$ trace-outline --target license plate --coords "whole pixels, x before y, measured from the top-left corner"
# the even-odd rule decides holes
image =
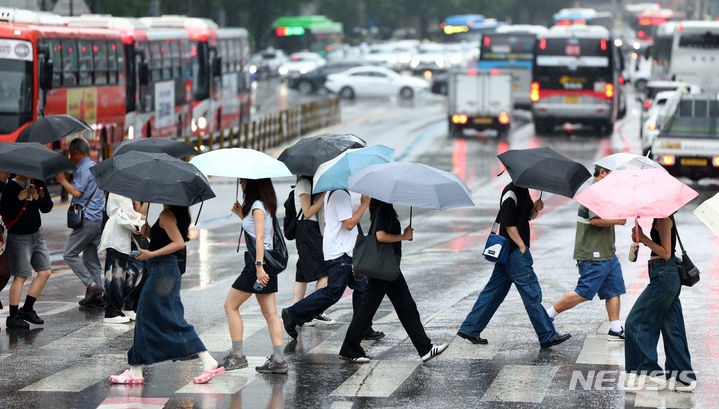
[[[493,121],[493,119],[491,118],[474,118],[473,122],[477,124],[491,124]]]
[[[707,159],[687,158],[682,158],[679,163],[683,166],[706,166],[708,165],[708,161]]]
[[[575,95],[564,96],[564,102],[570,104],[575,104],[579,103],[579,96]]]
[[[514,85],[513,88],[513,90],[515,93],[518,92],[519,88],[518,85]]]

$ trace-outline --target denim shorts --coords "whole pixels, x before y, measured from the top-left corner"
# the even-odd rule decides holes
[[[41,229],[37,232],[32,234],[18,234],[8,233],[7,238],[6,250],[8,257],[8,261],[11,275],[21,277],[31,277],[33,270],[38,271],[51,270],[51,265],[46,243]]]
[[[580,277],[575,292],[583,298],[590,300],[596,295],[603,300],[626,293],[625,285],[620,264],[615,254],[611,260],[595,261],[579,260],[578,266]]]

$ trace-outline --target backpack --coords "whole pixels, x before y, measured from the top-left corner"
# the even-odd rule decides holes
[[[283,225],[284,235],[288,240],[294,240],[296,236],[297,222],[298,217],[295,204],[295,197],[294,184],[290,191],[287,199],[284,203],[285,212],[285,216],[283,221]]]

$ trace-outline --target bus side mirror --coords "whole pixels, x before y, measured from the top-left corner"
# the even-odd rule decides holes
[[[141,85],[148,85],[149,83],[149,67],[147,62],[143,61],[141,61],[138,66],[138,78]]]
[[[215,77],[220,77],[222,74],[222,57],[218,56],[215,56],[212,61],[212,75]]]
[[[42,62],[41,66],[40,79],[40,87],[46,90],[52,89],[53,67],[53,63],[50,59]]]

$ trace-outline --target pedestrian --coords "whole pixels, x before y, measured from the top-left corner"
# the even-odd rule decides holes
[[[362,195],[360,206],[354,212],[352,205],[350,193],[346,190],[335,190],[327,193],[324,198],[325,227],[323,234],[323,255],[328,274],[328,286],[318,290],[289,307],[282,310],[282,317],[285,330],[293,339],[297,339],[298,334],[296,328],[310,321],[340,300],[347,286],[353,289],[353,315],[358,314],[364,292],[367,286],[367,281],[365,277],[353,274],[352,263],[352,254],[358,232],[357,225],[369,206],[370,198]],[[385,334],[368,327],[363,339],[377,340],[382,338]]]
[[[425,333],[416,304],[400,271],[399,277],[393,281],[384,280],[373,278],[368,278],[368,285],[362,299],[362,303],[358,313],[354,314],[339,354],[341,359],[354,363],[369,363],[370,359],[366,355],[360,343],[376,312],[386,294],[394,307],[397,315],[423,362],[427,362],[447,349],[448,344],[434,345]],[[370,202],[369,209],[372,222],[375,226],[377,242],[382,243],[391,243],[399,264],[402,254],[401,241],[413,239],[413,229],[407,226],[402,233],[400,222],[393,206],[373,198]]]
[[[2,291],[8,283],[11,276],[7,256],[5,252],[5,228],[0,218],[0,291]],[[0,171],[0,198],[11,175],[9,172]],[[0,309],[3,309],[2,301],[0,299]]]
[[[298,257],[296,268],[296,274],[293,295],[293,304],[305,297],[308,283],[315,281],[315,291],[327,286],[327,273],[322,250],[322,231],[319,221],[324,222],[323,204],[325,192],[316,195],[312,195],[313,181],[311,177],[303,176],[298,176],[294,191],[295,207],[299,213],[297,223],[295,241],[297,247]],[[311,321],[304,324],[310,326],[317,324],[335,324],[336,322],[324,313],[320,313]]]
[[[104,274],[104,293],[105,313],[104,322],[109,324],[126,323],[135,318],[135,314],[132,310],[133,306],[125,306],[125,301],[139,283],[142,275],[144,262],[129,256],[132,249],[139,250],[138,246],[133,243],[133,234],[139,234],[141,228],[145,223],[145,216],[136,210],[132,200],[111,192],[106,199],[106,208],[107,220],[100,240],[99,253],[106,252]]]
[[[140,297],[134,333],[134,344],[128,352],[129,368],[119,375],[110,376],[110,382],[122,384],[137,384],[144,383],[143,366],[165,361],[191,358],[197,355],[201,359],[203,368],[201,375],[192,379],[196,383],[205,383],[225,371],[209,353],[192,326],[186,322],[180,294],[181,282],[181,273],[175,253],[185,248],[185,242],[189,240],[188,232],[191,219],[188,207],[164,205],[164,209],[150,231],[150,242],[149,249],[141,249],[137,260],[149,260],[148,277]]]
[[[21,175],[16,175],[14,179],[8,181],[0,199],[0,214],[4,221],[7,231],[6,249],[10,274],[14,277],[9,292],[9,315],[6,321],[7,329],[29,329],[29,324],[44,325],[44,321],[37,314],[34,309],[34,304],[41,294],[51,274],[51,265],[44,234],[41,228],[42,222],[40,213],[49,213],[54,205],[44,182]],[[20,310],[19,305],[24,284],[31,275],[34,269],[37,273],[28,289],[24,305]]]
[[[615,225],[622,225],[626,224],[626,219],[603,219],[583,205],[579,205],[575,237],[574,258],[577,262],[580,277],[574,290],[567,293],[550,308],[547,312],[552,321],[560,313],[592,299],[597,294],[601,300],[605,300],[605,305],[609,320],[610,326],[607,337],[607,341],[624,341],[625,335],[619,316],[621,303],[620,296],[626,292],[620,263],[615,254]],[[610,170],[595,165],[594,183],[602,179],[609,174]]]
[[[276,309],[277,276],[268,274],[264,269],[264,252],[272,249],[273,219],[276,215],[277,200],[274,188],[269,178],[255,179],[242,179],[240,183],[243,191],[243,203],[235,202],[232,212],[242,219],[242,228],[255,243],[255,258],[253,259],[248,250],[244,255],[245,267],[233,284],[226,298],[224,305],[232,342],[231,350],[221,363],[227,371],[247,367],[248,363],[243,350],[243,321],[239,310],[240,306],[254,294],[268,326],[273,352],[264,365],[254,368],[261,373],[274,373],[283,374],[288,372],[288,366],[283,353],[283,329]]]
[[[89,142],[80,137],[72,140],[69,146],[70,159],[76,167],[73,176],[73,182],[69,183],[64,174],[57,175],[56,179],[73,198],[71,204],[83,206],[84,210],[82,226],[72,230],[63,253],[63,257],[67,264],[86,287],[85,297],[78,302],[83,307],[103,306],[102,269],[98,255],[98,248],[102,232],[102,223],[104,207],[104,192],[98,188],[90,170],[96,163],[89,158],[90,150]]]
[[[563,342],[570,338],[570,334],[558,334],[546,311],[541,305],[542,297],[541,288],[532,267],[533,261],[529,248],[530,240],[530,226],[529,221],[535,219],[544,206],[541,200],[533,201],[528,189],[509,183],[504,189],[501,195],[499,218],[500,227],[499,234],[509,239],[509,260],[505,263],[496,263],[491,276],[457,334],[475,344],[488,344],[487,339],[481,337],[481,333],[505,298],[513,282],[522,299],[526,311],[537,335],[542,348],[546,348]]]
[[[638,241],[652,250],[648,264],[650,282],[635,302],[626,320],[625,361],[625,370],[629,373],[628,384],[634,384],[638,377],[655,384],[660,390],[667,386],[667,380],[674,379],[674,390],[684,392],[692,392],[696,385],[696,375],[692,368],[680,298],[681,286],[678,270],[679,260],[675,257],[677,233],[674,216],[653,220],[650,237],[646,236],[639,225],[632,229],[632,239]],[[657,347],[660,333],[662,337],[666,359],[664,370],[658,365]]]

